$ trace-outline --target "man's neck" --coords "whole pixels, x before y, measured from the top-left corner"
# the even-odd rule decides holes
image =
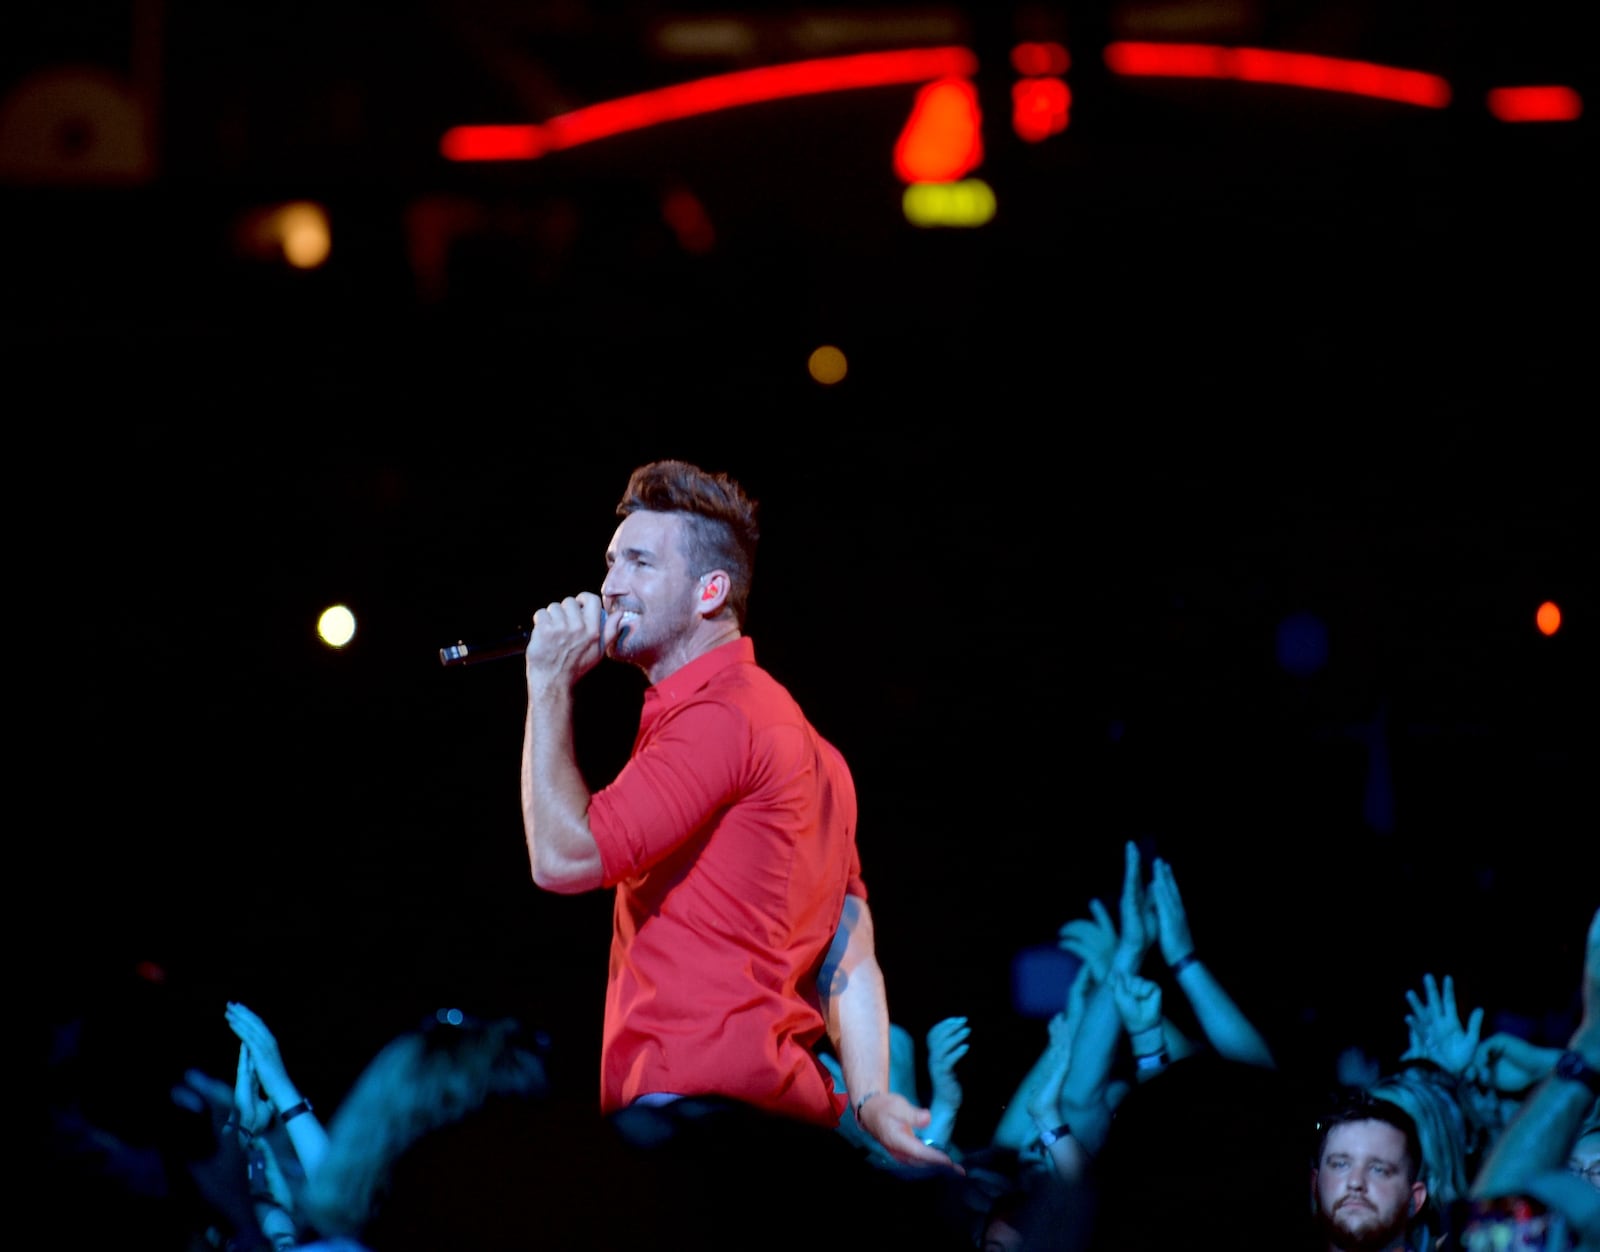
[[[663,681],[685,666],[714,650],[741,637],[743,633],[736,624],[717,624],[714,628],[696,632],[668,655],[659,659],[646,670],[648,681],[653,686]]]

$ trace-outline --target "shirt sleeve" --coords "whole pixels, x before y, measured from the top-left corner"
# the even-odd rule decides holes
[[[604,884],[608,887],[644,871],[693,837],[739,791],[741,772],[748,755],[750,728],[745,715],[733,705],[716,701],[691,701],[665,714],[613,781],[590,798],[589,824],[601,856]]]

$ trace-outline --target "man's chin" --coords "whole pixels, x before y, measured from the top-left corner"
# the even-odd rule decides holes
[[[1404,1227],[1386,1226],[1377,1211],[1369,1207],[1342,1206],[1331,1217],[1323,1219],[1333,1245],[1349,1252],[1371,1252],[1391,1246],[1404,1232]]]

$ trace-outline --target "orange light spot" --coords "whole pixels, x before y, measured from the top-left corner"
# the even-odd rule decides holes
[[[977,167],[982,161],[981,117],[976,88],[965,78],[944,78],[921,87],[913,104],[911,114],[895,145],[894,166],[899,178],[908,183],[931,183],[956,181]]]
[[[1536,624],[1541,633],[1547,636],[1553,636],[1560,628],[1562,615],[1558,606],[1552,601],[1546,601],[1540,605],[1536,613]]]
[[[1488,91],[1486,102],[1490,112],[1498,120],[1511,123],[1569,121],[1577,120],[1582,115],[1582,100],[1578,93],[1570,87],[1552,85],[1496,88]]]

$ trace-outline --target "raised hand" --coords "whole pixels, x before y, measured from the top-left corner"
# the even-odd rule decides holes
[[[1125,843],[1125,870],[1120,902],[1120,935],[1112,960],[1112,970],[1137,974],[1155,937],[1155,929],[1142,877],[1142,864],[1137,845],[1131,840]]]
[[[1117,930],[1105,905],[1098,898],[1089,902],[1092,918],[1081,918],[1070,921],[1060,928],[1057,946],[1079,957],[1095,982],[1103,982],[1109,975],[1119,940]]]
[[[1472,1063],[1463,1076],[1472,1084],[1489,1090],[1507,1093],[1522,1093],[1551,1072],[1561,1052],[1559,1048],[1539,1046],[1510,1033],[1498,1032],[1479,1042]]]
[[[1405,992],[1411,1011],[1405,1018],[1409,1031],[1409,1047],[1400,1060],[1426,1059],[1432,1061],[1457,1078],[1473,1063],[1478,1047],[1484,1012],[1482,1008],[1474,1009],[1464,1025],[1458,1013],[1453,977],[1446,974],[1441,988],[1432,973],[1426,973],[1424,981],[1424,998],[1419,998],[1413,990]]]
[[[962,1087],[955,1073],[955,1066],[967,1053],[970,1030],[965,1017],[950,1017],[940,1021],[930,1029],[926,1038],[927,1062],[933,1101],[951,1107],[959,1107],[962,1100]]]
[[[238,1058],[233,1100],[235,1117],[241,1134],[254,1137],[265,1131],[273,1115],[273,1106],[261,1089],[257,1072],[248,1047],[241,1044]]]
[[[282,1110],[296,1103],[300,1098],[297,1089],[284,1064],[276,1038],[260,1016],[241,1003],[229,1002],[226,1007],[226,1022],[249,1053],[264,1092],[277,1109]]]
[[[1125,1030],[1130,1037],[1160,1028],[1162,1020],[1162,994],[1159,984],[1135,974],[1120,971],[1113,973],[1110,982],[1117,1009]]]
[[[1158,857],[1153,863],[1150,894],[1156,917],[1160,948],[1164,959],[1169,966],[1195,951],[1187,915],[1175,876],[1169,863]]]

